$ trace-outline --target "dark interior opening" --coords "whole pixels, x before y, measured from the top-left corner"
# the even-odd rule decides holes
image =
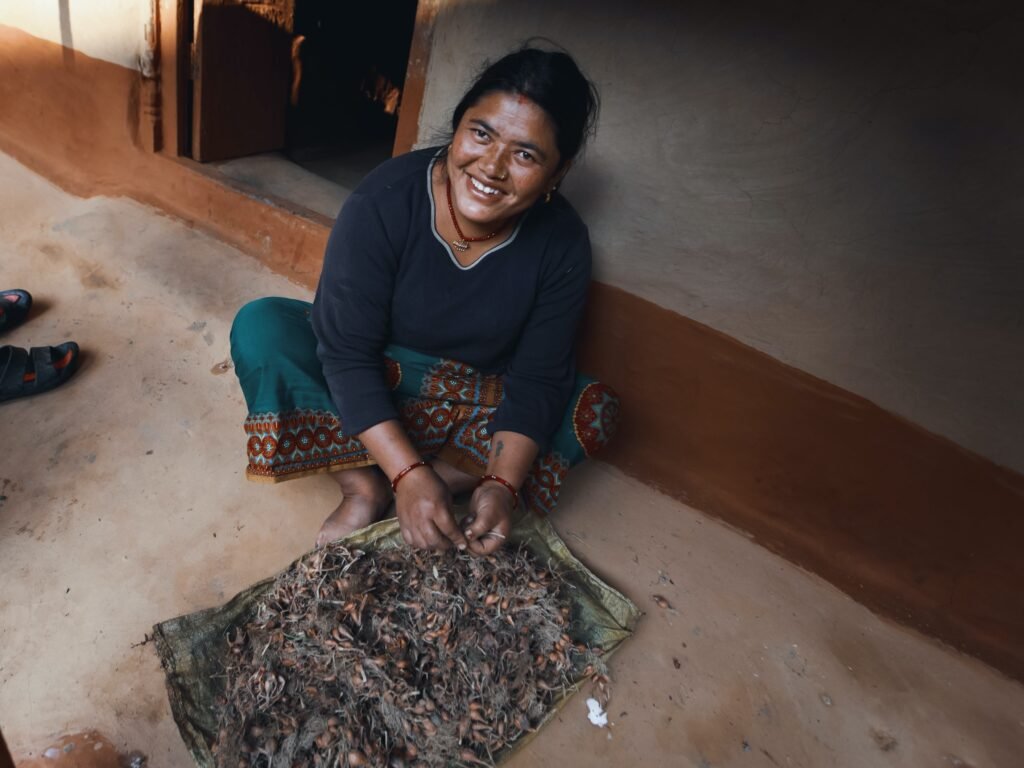
[[[285,153],[289,159],[312,172],[350,188],[379,163],[391,156],[398,119],[398,108],[404,84],[418,0],[390,0],[386,2],[340,2],[336,0],[296,0],[294,22],[293,83],[287,117]]]

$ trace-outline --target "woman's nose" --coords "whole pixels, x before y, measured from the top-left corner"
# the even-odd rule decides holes
[[[508,177],[504,153],[497,149],[493,149],[486,154],[481,164],[481,168],[488,177],[498,180],[503,180]]]

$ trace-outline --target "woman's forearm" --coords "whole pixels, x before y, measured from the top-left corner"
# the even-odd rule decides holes
[[[420,460],[421,457],[398,420],[388,420],[377,424],[364,431],[357,436],[383,471],[389,480],[393,479],[401,470]]]
[[[539,446],[534,440],[520,433],[509,431],[498,431],[492,438],[487,473],[496,475],[506,480],[516,488],[521,487],[539,451]]]

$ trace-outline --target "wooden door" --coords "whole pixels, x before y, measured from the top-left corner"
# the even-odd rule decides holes
[[[295,0],[195,0],[194,47],[192,57],[193,96],[192,157],[201,162],[225,159],[275,150],[284,146],[288,95],[291,73],[291,45]]]

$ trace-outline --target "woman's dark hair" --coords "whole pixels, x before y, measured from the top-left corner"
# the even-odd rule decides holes
[[[451,127],[453,133],[457,130],[464,114],[487,94],[498,92],[521,95],[531,100],[547,112],[555,125],[556,143],[560,156],[559,168],[576,157],[588,139],[595,134],[600,101],[596,87],[580,70],[573,58],[564,51],[547,51],[529,46],[529,41],[524,47],[505,56],[496,62],[487,64],[453,111]]]

